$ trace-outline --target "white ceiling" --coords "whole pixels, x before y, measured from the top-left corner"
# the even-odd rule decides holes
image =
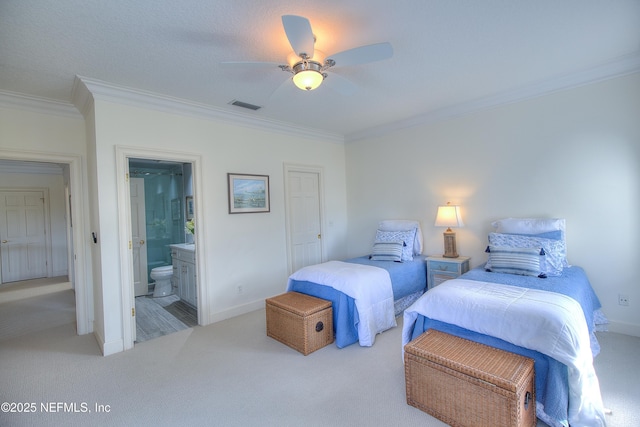
[[[83,0],[1,0],[0,5],[0,91],[71,103],[75,75],[127,88],[151,92],[249,116],[343,135],[346,140],[396,126],[403,126],[475,108],[640,71],[640,1],[636,0],[341,0],[134,0],[87,1]],[[359,86],[357,92],[349,97],[331,90],[327,83],[312,92],[303,92],[287,82],[290,75],[275,67],[271,70],[222,67],[221,61],[264,61],[284,63],[291,50],[280,20],[285,13],[308,17],[317,40],[316,48],[330,54],[358,46],[388,41],[394,48],[393,58],[374,63],[331,69],[327,80],[337,73]],[[232,99],[259,105],[264,108],[254,112],[229,105]]]

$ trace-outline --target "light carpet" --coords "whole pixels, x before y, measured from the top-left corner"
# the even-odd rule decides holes
[[[68,290],[59,292],[27,298],[0,304],[0,342],[9,339],[38,331],[49,329],[53,327],[71,323],[75,324],[76,319],[75,304],[75,292]]]
[[[0,426],[188,426],[192,425],[235,426],[378,426],[437,427],[445,424],[423,412],[406,404],[404,374],[401,352],[401,317],[399,326],[377,336],[373,348],[364,348],[355,344],[340,350],[333,344],[305,356],[265,335],[265,310],[260,310],[204,327],[198,326],[138,344],[131,350],[106,357],[101,356],[93,335],[77,336],[74,324],[54,322],[24,335],[0,340],[0,402],[35,403],[36,411],[32,413],[0,413]],[[609,427],[639,426],[640,408],[637,404],[640,384],[637,356],[640,351],[640,338],[610,333],[599,333],[603,354],[596,359],[596,367],[601,383],[605,405],[614,411],[607,418]],[[53,403],[65,403],[68,410],[79,408],[80,412],[64,411],[65,406],[54,406],[57,412],[43,411]]]

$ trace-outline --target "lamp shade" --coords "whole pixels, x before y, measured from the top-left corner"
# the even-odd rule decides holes
[[[445,250],[443,256],[447,258],[458,258],[455,232],[451,231],[451,227],[462,227],[464,224],[461,218],[459,206],[449,204],[448,202],[446,206],[439,206],[436,217],[435,226],[440,227],[447,227],[447,230],[443,233]]]
[[[295,85],[299,88],[303,90],[313,90],[320,86],[324,78],[322,74],[315,70],[304,70],[297,73],[293,76],[293,81]]]
[[[438,208],[435,226],[440,227],[463,227],[464,224],[461,218],[459,206],[447,204],[446,206],[439,206]]]

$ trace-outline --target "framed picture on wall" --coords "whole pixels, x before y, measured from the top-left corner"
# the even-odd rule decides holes
[[[255,213],[270,212],[269,175],[259,175],[228,173],[228,187],[229,209],[229,214],[246,213]]]
[[[194,215],[194,211],[193,196],[186,196],[186,211],[185,209],[186,215],[186,220],[190,220],[192,219]]]

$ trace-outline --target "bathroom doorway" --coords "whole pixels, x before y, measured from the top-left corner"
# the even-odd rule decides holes
[[[128,163],[129,169],[133,281],[136,330],[134,341],[138,343],[197,325],[198,321],[197,308],[194,299],[184,298],[182,277],[178,277],[178,266],[175,260],[177,248],[181,249],[193,243],[192,236],[184,229],[187,218],[187,208],[186,201],[193,198],[192,164],[174,161],[137,158],[130,158]],[[189,284],[193,287],[192,294],[196,292],[196,279],[195,274]],[[175,271],[177,277],[173,277]]]
[[[183,201],[177,198],[156,197],[159,188],[157,184],[150,184],[145,190],[145,199],[147,193],[153,196],[149,204],[145,203],[145,208],[153,210],[161,209],[164,214],[165,223],[163,225],[161,214],[152,215],[145,211],[145,218],[149,218],[150,224],[143,226],[149,237],[157,235],[169,234],[170,238],[169,247],[176,246],[191,250],[191,257],[193,268],[190,269],[195,294],[191,305],[196,309],[199,326],[210,323],[208,309],[210,303],[206,286],[200,286],[206,282],[207,266],[204,261],[206,254],[206,224],[199,223],[198,233],[192,237],[197,241],[197,252],[195,244],[188,244],[189,238],[185,232],[184,215],[187,199],[193,207],[193,216],[203,218],[202,201],[202,157],[196,154],[145,148],[137,148],[116,146],[116,172],[122,179],[117,179],[119,236],[120,246],[120,277],[122,288],[122,339],[124,351],[134,347],[136,341],[137,327],[136,299],[134,289],[134,281],[131,198],[130,174],[136,170],[135,163],[130,165],[130,161],[144,161],[146,165],[179,164],[182,169],[183,188],[182,193]],[[173,262],[167,259],[167,253],[163,253],[160,259],[165,259],[166,267]],[[171,194],[171,186],[168,191],[160,188],[160,193]],[[146,262],[151,264],[155,259],[153,255]],[[147,266],[146,272],[153,271],[153,267]],[[177,277],[184,279],[179,275],[173,275],[174,281]],[[178,183],[177,177],[174,172],[175,183]],[[174,194],[179,195],[179,186]],[[173,203],[174,198],[179,200]],[[161,232],[164,225],[165,231]],[[182,241],[186,243],[175,243]]]

